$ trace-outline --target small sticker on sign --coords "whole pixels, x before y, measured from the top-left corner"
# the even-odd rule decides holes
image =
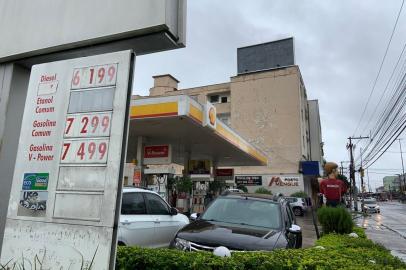
[[[18,209],[17,216],[21,216],[44,217],[46,212],[47,203],[48,197],[48,192],[46,191],[21,191],[20,195],[20,199]]]
[[[48,186],[49,177],[49,173],[24,173],[23,184],[22,189],[25,190],[47,190]]]

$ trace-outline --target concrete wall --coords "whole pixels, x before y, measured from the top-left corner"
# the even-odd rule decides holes
[[[51,0],[25,1],[3,0],[0,4],[0,36],[2,41],[0,45],[0,62],[14,60],[19,58],[32,56],[91,45],[93,47],[99,44],[136,37],[142,35],[160,32],[170,32],[166,39],[170,41],[160,48],[164,49],[170,42],[184,46],[185,40],[186,8],[186,0],[122,0],[118,3],[111,0],[90,0],[86,1],[78,0]]]
[[[320,119],[319,108],[318,100],[310,100],[308,101],[309,111],[309,118],[310,134],[311,160],[316,161],[318,161],[322,163],[323,159],[322,140],[322,136]]]
[[[4,131],[2,141],[2,146],[0,150],[0,236],[0,253],[2,244],[4,228],[6,219],[10,193],[19,139],[22,119],[24,110],[25,102],[28,86],[30,71],[16,65],[8,64],[6,65],[0,65],[0,74],[3,69],[4,74],[2,83],[0,80],[0,92],[3,98],[8,92],[8,99],[1,99],[1,109],[5,111],[5,115],[0,120],[0,126],[4,124]]]
[[[231,126],[241,135],[266,153],[270,158],[270,163],[268,167],[248,167],[238,168],[235,173],[238,174],[258,173],[258,171],[265,173],[298,173],[298,162],[301,158],[302,153],[301,149],[302,145],[300,136],[301,132],[301,119],[300,114],[301,102],[299,90],[299,84],[300,82],[298,70],[295,66],[291,68],[281,69],[272,71],[255,73],[233,77],[231,81]]]

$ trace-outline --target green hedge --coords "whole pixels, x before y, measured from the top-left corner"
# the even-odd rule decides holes
[[[345,208],[341,207],[328,207],[322,206],[317,212],[318,219],[322,227],[323,234],[333,233],[346,234],[352,232],[354,225],[351,215]]]
[[[389,251],[382,247],[363,237],[357,238],[353,238],[346,235],[331,234],[324,236],[317,241],[316,247],[303,249],[277,250],[270,252],[249,252],[233,253],[232,258],[225,258],[217,257],[207,252],[198,252],[190,253],[176,250],[164,249],[150,249],[134,247],[119,247],[117,255],[117,265],[116,269],[124,270],[129,269],[161,269],[170,270],[185,269],[200,270],[240,270],[247,269],[270,270],[279,269],[277,270],[300,269],[304,270],[341,269],[357,269],[364,270],[375,269],[379,270],[388,269],[406,269],[406,265],[397,258],[392,256]]]

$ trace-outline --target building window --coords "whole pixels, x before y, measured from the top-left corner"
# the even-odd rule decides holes
[[[222,93],[218,94],[208,95],[208,98],[209,102],[214,103],[229,103],[230,101],[230,93]]]
[[[210,96],[210,102],[213,103],[218,103],[219,101],[219,95],[212,95],[214,96]]]

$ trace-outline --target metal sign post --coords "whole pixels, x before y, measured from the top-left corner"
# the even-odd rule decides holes
[[[129,84],[131,79],[132,51],[114,53],[37,65],[32,68],[28,90],[9,204],[5,233],[0,262],[2,267],[18,268],[25,265],[31,265],[32,270],[41,265],[41,269],[108,269],[114,267],[115,246],[118,214],[120,201],[122,170],[125,151],[124,145],[127,134],[129,99],[130,95]]]

